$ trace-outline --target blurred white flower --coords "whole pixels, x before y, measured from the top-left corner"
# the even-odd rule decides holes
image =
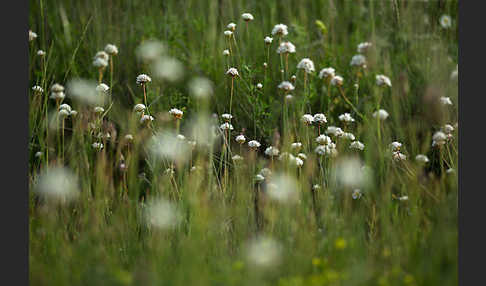
[[[224,31],[224,35],[228,37],[231,37],[233,34],[233,32],[229,30],[225,30],[227,31]]]
[[[29,31],[29,41],[31,41],[35,40],[38,36],[36,33],[30,30]]]
[[[79,194],[78,183],[78,179],[76,175],[70,170],[64,167],[50,167],[45,171],[41,174],[34,188],[34,192],[38,193],[38,194],[47,198],[57,200],[61,202],[69,201],[75,199]]]
[[[100,84],[96,87],[96,91],[105,93],[108,92],[109,88],[109,86],[103,83]]]
[[[146,221],[149,225],[159,229],[167,229],[176,226],[182,219],[180,214],[177,208],[173,204],[168,201],[164,199],[158,199],[154,201],[150,201],[147,205],[146,214],[145,212]]]
[[[417,161],[420,163],[428,163],[429,161],[428,157],[426,155],[420,154],[416,156],[415,159]]]
[[[231,114],[225,113],[221,115],[222,119],[227,122],[231,121],[231,120],[233,117]]]
[[[440,131],[436,131],[438,132],[435,132],[432,138],[433,142],[432,141],[432,146],[440,146],[445,144],[447,140],[447,136],[444,132]]]
[[[164,52],[165,54],[165,47],[161,42],[153,40],[148,40],[150,41],[146,41],[136,48],[136,55],[139,60],[146,61],[153,61],[160,57]]]
[[[275,35],[282,36],[286,36],[288,33],[288,29],[286,25],[284,24],[276,24],[272,30],[271,34],[275,36]]]
[[[44,92],[44,89],[41,87],[37,85],[36,85],[32,87],[32,89],[35,93],[39,93],[40,94]]]
[[[383,75],[376,75],[376,84],[379,86],[387,86],[391,87],[392,86],[391,81],[387,76]]]
[[[296,202],[298,198],[299,194],[298,189],[298,184],[296,180],[292,177],[282,173],[275,174],[269,179],[269,183],[267,186],[267,193],[270,198],[277,201],[281,203],[289,203]]]
[[[279,152],[278,148],[271,146],[269,148],[268,146],[264,152],[264,154],[270,157],[278,156]]]
[[[93,64],[94,67],[99,68],[104,68],[108,66],[108,62],[102,58],[98,57],[94,59],[92,64]]]
[[[255,177],[255,181],[260,182],[264,180],[265,179],[263,175],[259,174],[258,173]]]
[[[397,152],[393,152],[392,157],[394,161],[399,161],[406,160],[407,156],[402,153],[398,151]]]
[[[332,142],[331,138],[325,135],[321,135],[319,136],[314,140],[319,144],[322,145],[330,145]]]
[[[213,85],[211,81],[203,77],[194,77],[189,83],[189,91],[191,95],[197,98],[205,98],[211,96],[213,93]]]
[[[36,152],[34,156],[36,157],[34,158],[41,158],[43,156],[43,152],[39,151],[37,152]]]
[[[298,69],[302,69],[307,73],[311,73],[315,71],[315,69],[313,61],[308,58],[304,58],[298,63],[297,68]]]
[[[340,184],[347,188],[360,188],[368,186],[370,182],[371,177],[369,172],[365,169],[363,167],[361,160],[355,157],[345,157],[337,161],[332,171],[335,177]]]
[[[257,83],[256,87],[258,88],[256,89],[262,89],[263,87],[264,86],[260,83]]]
[[[118,53],[118,49],[115,45],[111,44],[107,44],[105,47],[104,51],[108,54],[112,56],[117,55]]]
[[[261,236],[254,239],[247,244],[246,249],[246,257],[249,264],[258,269],[264,269],[276,265],[280,262],[282,249],[280,245],[274,240],[268,237]]]
[[[373,117],[378,119],[383,120],[387,119],[389,115],[387,111],[383,109],[379,109],[379,110],[373,113]]]
[[[94,142],[92,145],[93,148],[98,151],[102,150],[104,146],[102,143],[98,142]]]
[[[392,152],[399,151],[400,151],[400,149],[402,145],[402,143],[395,141],[391,143],[390,144],[389,146]]]
[[[302,143],[300,142],[294,142],[296,143],[292,143],[290,147],[291,147],[291,149],[297,152],[302,148]]]
[[[278,88],[283,90],[284,92],[288,92],[293,90],[296,88],[292,85],[293,84],[287,81],[284,81],[282,82],[278,85]]]
[[[237,155],[232,156],[232,160],[235,161],[241,161],[245,159],[241,156],[236,154]]]
[[[100,106],[95,106],[97,107],[94,107],[93,111],[95,112],[93,113],[100,114],[104,112],[104,108]]]
[[[238,70],[236,68],[232,67],[233,68],[229,68],[226,73],[228,75],[232,77],[236,77],[239,76]]]
[[[236,24],[232,22],[227,25],[227,29],[231,29],[229,30],[234,31],[236,28]]]
[[[285,54],[294,53],[296,52],[296,48],[295,47],[292,43],[287,41],[288,42],[282,42],[277,49],[277,53],[280,54]]]
[[[339,115],[338,119],[341,121],[348,122],[348,123],[350,122],[354,122],[355,120],[351,115],[350,113],[345,113],[340,115]]]
[[[274,39],[268,36],[267,35],[264,39],[265,44],[266,44],[268,45],[272,43],[273,40]]]
[[[59,110],[63,110],[63,109],[69,112],[71,112],[72,109],[70,105],[66,104],[62,104],[59,106]]]
[[[350,144],[349,148],[351,149],[364,150],[365,146],[362,142],[358,141],[354,141]]]
[[[307,158],[306,154],[302,153],[298,153],[297,156],[299,158],[303,160],[306,160]]]
[[[304,114],[301,119],[305,124],[310,125],[314,122],[314,117],[310,114]]]
[[[409,197],[407,196],[403,196],[396,198],[400,201],[408,201]]]
[[[450,97],[440,97],[440,102],[444,105],[453,105],[452,101],[451,101]]]
[[[188,158],[191,152],[189,144],[183,144],[176,134],[171,132],[165,131],[163,132],[158,132],[149,140],[148,145],[150,152],[150,154],[160,159],[168,159],[179,162],[185,162]]]
[[[363,54],[367,52],[367,50],[373,45],[369,42],[365,42],[358,44],[357,49],[358,53],[359,53]]]
[[[146,108],[147,107],[143,104],[136,104],[133,109],[135,113],[136,112],[144,112]]]
[[[42,57],[45,56],[46,53],[42,50],[38,50],[37,53],[37,55]]]
[[[102,105],[104,100],[102,96],[100,96],[96,90],[97,84],[93,81],[81,79],[73,79],[68,82],[67,87],[67,92],[69,96],[75,99],[90,105]]]
[[[252,140],[248,142],[248,146],[253,149],[256,149],[260,147],[261,145],[258,141],[254,140]]]
[[[336,157],[338,153],[334,143],[332,143],[328,145],[320,145],[315,148],[315,153],[322,156],[327,156]]]
[[[133,141],[134,138],[132,134],[126,134],[124,138],[125,138],[125,140],[129,141]]]
[[[223,131],[230,130],[234,130],[234,128],[230,123],[226,122],[222,124],[221,124],[219,128]]]
[[[247,22],[250,21],[254,20],[254,18],[252,14],[248,13],[244,13],[241,15],[243,20]]]
[[[453,132],[454,131],[454,127],[453,126],[449,124],[445,124],[442,128],[442,130],[445,134],[449,134]]]
[[[59,110],[59,114],[60,118],[64,118],[69,116],[70,115],[70,111],[64,109],[60,109],[62,110]]]
[[[331,67],[327,67],[329,68],[323,68],[319,73],[319,78],[324,79],[332,78],[331,79],[335,76],[335,69]]]
[[[147,84],[145,83],[151,82],[151,78],[147,75],[145,74],[141,74],[139,75],[138,75],[136,79],[136,83],[140,85]]]
[[[450,16],[448,15],[442,15],[439,21],[442,28],[447,29],[451,27],[452,25],[452,20]]]
[[[154,119],[154,117],[147,115],[143,115],[140,120],[141,125],[142,124],[145,124],[147,122],[152,122]]]
[[[355,140],[355,138],[354,134],[348,132],[344,132],[341,137],[345,139],[351,140],[351,141]]]
[[[344,133],[344,132],[341,128],[334,126],[330,126],[326,129],[325,133],[331,135],[338,137],[342,136]]]
[[[226,50],[223,50],[223,55],[225,56],[229,56],[230,55],[230,51],[228,49],[224,49]]]
[[[337,76],[332,77],[331,81],[331,85],[336,86],[342,86],[343,84],[343,78],[341,76],[335,75]]]
[[[351,66],[355,66],[359,67],[366,68],[366,59],[363,55],[359,54],[358,55],[354,55],[351,60],[350,65]]]
[[[100,59],[104,60],[104,61],[108,62],[109,58],[109,55],[104,51],[98,51],[95,56],[94,58],[95,60],[99,58]]]
[[[183,77],[184,73],[184,69],[183,65],[180,61],[175,58],[165,56],[160,58],[156,59],[152,66],[152,70],[153,74],[156,78],[170,82],[175,82],[179,80]]]
[[[451,168],[450,168],[446,170],[446,174],[450,174],[448,175],[453,174],[455,173],[455,169]]]
[[[352,198],[355,200],[360,199],[362,196],[362,191],[359,189],[354,189],[352,193]]]
[[[244,144],[246,140],[245,136],[241,134],[237,136],[236,135],[235,141],[240,144]]]

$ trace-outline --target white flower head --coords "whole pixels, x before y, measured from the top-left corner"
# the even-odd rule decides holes
[[[279,152],[278,148],[271,146],[269,147],[267,147],[264,153],[266,155],[270,157],[278,156]]]
[[[234,128],[230,123],[226,122],[220,125],[220,129],[223,131],[230,130],[234,130]]]
[[[302,148],[302,143],[300,142],[295,142],[293,143],[292,143],[290,147],[291,147],[291,149],[297,152]]]
[[[267,187],[267,193],[270,199],[274,200],[280,203],[292,203],[297,201],[299,196],[299,186],[295,179],[287,174],[280,173],[278,174],[274,174],[269,180]]]
[[[293,84],[287,81],[284,81],[282,82],[278,85],[278,88],[283,90],[285,92],[289,92],[295,89],[296,88],[292,85]]]
[[[330,144],[328,145],[320,145],[315,148],[315,153],[316,153],[321,156],[325,156],[336,157],[337,155],[337,151],[334,144]]]
[[[32,90],[36,93],[40,94],[44,92],[44,89],[40,86],[36,85],[32,87]]]
[[[213,83],[209,80],[207,78],[201,77],[194,77],[189,83],[189,91],[191,95],[197,98],[206,98],[212,95],[213,93]]]
[[[136,79],[136,83],[140,85],[147,84],[145,83],[151,82],[151,78],[147,75],[145,74],[141,74],[139,75],[138,75]]]
[[[224,34],[226,37],[231,37],[233,34],[233,32],[229,30],[226,30],[225,29]]]
[[[427,156],[422,154],[418,154],[415,158],[416,161],[420,163],[428,163],[429,161],[429,160]]]
[[[136,104],[133,109],[135,113],[136,112],[144,112],[146,108],[147,107],[143,104]]]
[[[37,55],[42,57],[45,56],[46,53],[42,50],[38,50],[37,53]]]
[[[307,125],[311,125],[314,121],[314,116],[313,116],[310,114],[304,114],[301,119],[303,123],[304,122]]]
[[[337,75],[333,77],[332,77],[331,81],[331,85],[336,86],[342,86],[343,84],[343,77],[342,77],[338,75]]]
[[[351,115],[350,113],[346,113],[339,115],[338,119],[341,121],[343,121],[347,123],[354,122],[355,120]]]
[[[276,24],[272,30],[271,34],[275,36],[275,35],[282,36],[286,36],[288,33],[288,27],[284,24]]]
[[[176,108],[173,108],[169,110],[169,114],[175,118],[176,119],[181,119],[183,115],[183,111]]]
[[[230,51],[228,49],[224,49],[226,50],[223,50],[223,56],[229,56],[230,55]]]
[[[355,140],[355,138],[354,134],[348,132],[344,132],[341,137],[348,140],[352,140],[351,141]]]
[[[392,86],[391,81],[387,76],[383,75],[376,75],[376,84],[379,86],[386,86],[390,87]]]
[[[440,100],[441,104],[446,105],[453,105],[452,101],[451,101],[450,97],[440,97]]]
[[[96,58],[95,58],[92,64],[93,64],[93,66],[100,69],[104,68],[108,66],[108,63],[105,59],[98,57]]]
[[[367,52],[368,50],[372,45],[372,43],[368,42],[364,42],[359,44],[358,44],[357,48],[357,52],[361,54],[363,54]]]
[[[95,55],[94,59],[100,58],[101,59],[105,60],[107,63],[109,60],[109,55],[104,51],[98,51]]]
[[[288,101],[292,101],[293,97],[293,95],[289,94],[288,93],[285,97],[285,100]]]
[[[108,92],[109,88],[109,86],[103,83],[100,84],[96,87],[96,91],[105,93]]]
[[[359,67],[366,68],[366,59],[363,55],[359,54],[358,55],[354,55],[351,60],[350,65],[350,66],[354,66]]]
[[[248,13],[244,13],[241,15],[243,20],[247,22],[250,21],[254,20],[254,18],[252,14]]]
[[[118,49],[115,45],[111,44],[107,44],[105,47],[104,51],[108,54],[112,56],[117,55],[118,53]]]
[[[145,115],[142,116],[140,120],[140,123],[143,124],[147,123],[148,122],[152,122],[154,119],[154,117],[150,116],[145,114]]]
[[[93,111],[95,112],[93,113],[100,114],[104,112],[104,108],[100,106],[95,106],[97,107],[94,107]]]
[[[390,144],[389,146],[392,152],[400,151],[401,146],[402,148],[402,143],[395,141],[391,143]]]
[[[307,58],[303,58],[299,63],[298,62],[297,69],[302,69],[307,73],[311,73],[315,71],[315,69],[313,61]]]
[[[269,45],[270,44],[272,43],[273,39],[272,37],[266,36],[264,39],[265,44]]]
[[[319,73],[319,78],[324,79],[332,78],[331,79],[335,76],[335,69],[331,67],[327,67],[329,68],[323,68]]]
[[[69,111],[65,109],[60,109],[59,112],[59,116],[62,118],[68,117],[70,115],[70,111]]]
[[[363,195],[361,190],[359,189],[354,189],[352,193],[352,198],[355,200],[360,199],[362,196]]]
[[[228,75],[234,78],[235,77],[239,76],[238,70],[236,68],[232,67],[228,69],[226,73]]]
[[[275,265],[280,261],[281,257],[282,247],[273,239],[269,237],[264,236],[260,236],[247,243],[245,249],[246,255],[246,259],[249,265],[253,266],[254,268],[261,269],[269,268]]]
[[[342,136],[344,133],[344,132],[341,128],[334,126],[330,126],[326,129],[325,133],[331,135],[338,137]]]
[[[172,132],[165,131],[156,133],[149,141],[148,146],[151,155],[158,159],[169,159],[178,162],[185,162],[188,158],[189,160],[191,148],[189,144],[182,144],[181,137]]]
[[[445,144],[447,140],[448,137],[447,136],[444,132],[440,131],[438,131],[433,135],[432,139],[433,141],[432,146],[440,146]]]
[[[454,131],[454,127],[453,126],[449,124],[446,124],[441,128],[444,133],[446,134],[450,134]]]
[[[359,188],[368,186],[371,182],[371,173],[368,169],[363,167],[362,161],[356,157],[345,157],[338,160],[335,165],[332,169],[333,177],[343,186],[347,188]]]
[[[29,41],[31,41],[35,40],[38,36],[36,33],[30,30],[29,31]]]
[[[303,160],[306,160],[307,159],[307,155],[303,153],[299,153],[298,152],[297,157]]]
[[[450,16],[448,15],[442,15],[439,21],[442,28],[447,29],[451,27],[452,25],[452,20]]]
[[[397,152],[393,152],[392,156],[393,160],[398,162],[399,161],[403,161],[407,159],[407,156],[402,153],[398,151]]]
[[[235,141],[240,144],[244,144],[246,140],[245,136],[243,134],[239,134],[241,135],[236,136]]]
[[[379,109],[379,110],[373,113],[373,117],[376,118],[380,119],[378,120],[383,120],[387,119],[389,115],[387,111],[383,109]]]
[[[256,149],[260,147],[261,145],[258,141],[254,140],[252,140],[248,142],[248,146],[252,149]]]
[[[232,31],[235,31],[236,27],[236,24],[232,22],[230,22],[227,26],[226,28]],[[226,36],[226,32],[225,30],[225,34]],[[231,32],[230,36],[232,34]]]
[[[315,140],[318,144],[323,145],[330,145],[332,142],[331,138],[329,136],[323,135],[319,135]]]
[[[125,138],[125,140],[129,141],[133,141],[134,138],[132,134],[126,134],[124,138]]]
[[[260,83],[257,83],[256,87],[258,88],[256,89],[262,89],[263,87],[264,86]]]
[[[93,148],[98,151],[102,150],[104,146],[102,143],[98,142],[94,142],[92,145]]]
[[[102,105],[104,100],[103,96],[100,96],[99,92],[96,91],[97,83],[93,81],[81,79],[73,79],[68,82],[67,87],[67,91],[68,95],[74,99],[81,101],[89,105],[95,106]]]
[[[59,106],[59,110],[63,110],[63,109],[68,111],[69,112],[73,111],[72,110],[71,106],[67,104],[62,104]]]
[[[362,142],[358,141],[354,141],[350,144],[349,148],[352,149],[360,150],[364,150],[365,146]]]
[[[231,114],[225,113],[221,115],[222,119],[227,122],[229,122],[233,117]]]
[[[288,54],[297,52],[295,47],[292,43],[287,41],[288,42],[282,42],[277,49],[277,53],[280,54]]]

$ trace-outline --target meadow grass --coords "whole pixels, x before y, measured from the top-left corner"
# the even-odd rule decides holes
[[[451,75],[458,64],[457,1],[192,1],[56,1],[30,0],[29,27],[39,36],[30,42],[29,89],[29,275],[31,285],[427,285],[457,285],[457,273],[458,83]],[[118,46],[119,53],[110,59],[100,81],[110,86],[109,92],[97,94],[105,111],[97,115],[83,97],[92,92],[81,88],[78,99],[72,84],[79,77],[99,84],[99,70],[92,65],[94,55],[109,43]],[[154,74],[154,62],[140,60],[136,50],[150,40],[163,43],[165,59],[177,59],[184,69],[174,82]],[[316,154],[316,137],[330,126],[338,126],[364,144],[364,150],[349,149],[351,140],[331,135],[338,156]],[[282,22],[288,26],[288,34],[280,40],[293,42],[297,52],[283,57],[276,53],[280,37],[271,35],[273,26]],[[49,98],[54,82],[66,86],[64,101],[79,113],[62,118],[59,111],[61,102]],[[194,77],[207,78],[213,85],[210,97],[191,97]],[[365,69],[349,65],[359,43],[370,42]],[[332,66],[344,80],[340,88],[318,77],[320,69]],[[432,147],[433,136],[447,124],[455,127],[443,145]],[[322,126],[304,124],[300,118],[305,114],[324,113],[328,121]],[[302,58],[312,59],[316,70],[308,74],[296,68]],[[393,160],[389,144],[395,141],[403,143],[399,150],[407,160]],[[155,120],[140,124],[141,114],[133,111],[135,104],[146,104],[144,113]],[[302,142],[303,166],[296,166],[298,152],[290,147],[293,142]],[[231,113],[232,132],[221,129],[223,113]],[[377,86],[375,76],[381,74],[389,77],[393,86]],[[388,119],[380,121],[371,115],[380,108],[389,112]],[[160,70],[173,77],[178,66],[164,64]],[[148,74],[153,80],[141,86],[135,80],[139,74]],[[287,93],[277,87],[284,81],[291,81],[295,89]],[[237,23],[231,39],[223,34],[229,22]],[[446,29],[439,23],[442,15],[450,15],[452,26]],[[342,113],[349,113],[356,121],[346,124],[338,119]],[[279,156],[269,157],[265,151],[270,145],[279,150]],[[180,120],[168,113],[174,107],[184,112]],[[245,24],[240,14],[250,12],[255,19]],[[238,69],[239,76],[233,78],[225,74],[230,67]],[[258,140],[262,146],[254,149],[248,147],[249,140]],[[422,164],[414,158],[424,153],[430,161]],[[239,133],[247,138],[242,146],[234,139]],[[441,104],[440,97],[451,97],[452,105]],[[38,94],[30,88],[36,84],[44,90]],[[274,37],[271,45],[263,43],[266,36]],[[103,143],[101,151],[93,147],[93,143]],[[355,189],[359,189],[362,197],[352,197]],[[40,49],[46,52],[45,57],[35,54]],[[232,50],[229,56],[222,55],[225,49]],[[184,141],[172,135],[184,134]],[[240,154],[242,161],[231,159]]]

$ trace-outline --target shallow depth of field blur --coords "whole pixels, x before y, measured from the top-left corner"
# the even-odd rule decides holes
[[[35,0],[29,1],[29,218],[29,275],[31,285],[275,285],[279,286],[336,285],[457,285],[458,218],[458,34],[457,1],[348,1],[326,0],[298,1],[231,1],[225,0],[147,1],[63,1]]]

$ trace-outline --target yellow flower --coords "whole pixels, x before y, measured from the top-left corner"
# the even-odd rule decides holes
[[[337,240],[336,238],[335,244],[335,248],[338,249],[345,249],[347,246],[347,242],[346,240],[342,238],[338,238]]]

